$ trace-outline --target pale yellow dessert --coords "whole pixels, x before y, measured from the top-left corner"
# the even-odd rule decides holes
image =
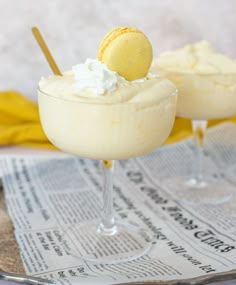
[[[118,27],[109,32],[100,43],[98,56],[99,60],[88,59],[85,63],[73,67],[71,71],[63,73],[62,76],[51,76],[47,78],[42,78],[39,83],[39,108],[42,125],[47,136],[51,142],[63,151],[89,158],[106,160],[125,159],[145,154],[162,144],[169,134],[175,118],[177,99],[177,91],[173,83],[166,79],[159,78],[154,74],[148,73],[152,58],[152,47],[146,36],[140,31],[131,27]]]
[[[74,67],[72,71],[66,72],[61,76],[51,76],[47,78],[42,78],[39,83],[39,94],[38,98],[41,122],[46,135],[53,144],[63,151],[95,159],[126,159],[144,154],[154,149],[163,143],[169,134],[173,125],[176,109],[177,96],[176,95],[176,88],[173,83],[166,79],[162,79],[152,75],[148,75],[144,78],[134,81],[127,81],[115,72],[108,69],[106,65],[96,60],[89,60],[84,64]]]
[[[202,41],[192,45],[188,45],[181,49],[162,53],[159,57],[154,60],[152,68],[153,72],[158,72],[164,75],[176,84],[179,92],[177,108],[177,115],[182,117],[194,119],[204,120],[228,117],[236,114],[236,61],[222,54],[217,52],[206,42]]]

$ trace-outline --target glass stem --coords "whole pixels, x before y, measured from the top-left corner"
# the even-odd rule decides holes
[[[114,161],[112,160],[102,160],[101,163],[103,178],[104,182],[103,189],[103,206],[102,210],[101,221],[99,225],[98,230],[101,234],[106,235],[113,235],[117,232],[117,228],[115,224],[114,214],[113,207],[113,200],[112,196],[113,188],[113,179],[114,165]]]
[[[192,179],[192,183],[199,186],[203,185],[204,181],[203,172],[203,155],[204,141],[205,133],[207,126],[207,121],[205,120],[192,120],[193,140],[194,140],[196,155],[194,164],[196,167],[194,176]]]

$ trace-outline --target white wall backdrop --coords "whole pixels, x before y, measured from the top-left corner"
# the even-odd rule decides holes
[[[49,68],[31,33],[31,27],[36,24],[41,30],[59,65],[62,70],[67,70],[73,65],[83,61],[88,57],[96,57],[99,43],[103,36],[113,27],[121,25],[129,25],[136,26],[147,34],[153,45],[155,55],[164,50],[177,48],[187,43],[205,39],[209,41],[218,49],[236,58],[236,0],[103,0],[0,0],[0,90],[15,89],[32,99],[36,100],[37,81],[40,77],[51,73]]]

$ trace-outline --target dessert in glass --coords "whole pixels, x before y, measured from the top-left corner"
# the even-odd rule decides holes
[[[148,252],[152,245],[153,239],[152,233],[145,229],[116,220],[114,216],[112,196],[114,160],[126,159],[146,154],[161,145],[165,140],[171,131],[175,117],[177,101],[177,93],[175,85],[167,79],[163,79],[148,73],[145,77],[129,81],[111,69],[105,64],[98,60],[88,59],[85,63],[73,67],[72,71],[64,72],[62,76],[52,76],[40,79],[38,91],[38,99],[41,122],[44,130],[50,141],[62,151],[88,158],[101,160],[101,164],[103,176],[103,207],[100,221],[88,221],[84,223],[73,225],[67,229],[64,238],[82,244],[81,250],[71,249],[69,253],[79,258],[93,262],[114,263],[132,260],[141,256]]]
[[[184,177],[176,177],[174,182],[168,183],[168,187],[170,187],[172,192],[176,194],[179,199],[185,202],[196,204],[203,203],[217,204],[228,201],[231,197],[234,191],[232,187],[223,180],[214,181],[210,178],[204,177],[203,152],[204,144],[204,137],[207,125],[207,121],[213,119],[220,119],[230,117],[236,114],[236,62],[222,54],[218,53],[210,47],[207,42],[203,41],[192,45],[188,45],[181,49],[163,53],[154,61],[153,70],[158,71],[163,74],[177,86],[179,93],[177,107],[177,116],[190,119],[192,120],[192,126],[196,155],[194,162],[194,172],[190,178],[186,180]]]

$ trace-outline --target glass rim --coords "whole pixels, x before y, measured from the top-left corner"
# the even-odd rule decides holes
[[[79,104],[92,105],[102,105],[107,106],[111,105],[114,106],[123,106],[127,105],[132,106],[139,106],[144,103],[142,102],[131,102],[127,101],[123,102],[101,102],[97,101],[93,102],[88,100],[85,100],[89,97],[84,97],[85,99],[83,100],[82,98],[81,100],[62,98],[48,93],[44,91],[42,91],[38,85],[38,91],[47,96],[55,99],[60,101],[71,102]],[[178,95],[178,89],[176,88],[174,92],[171,93],[167,96],[161,97],[157,104],[159,104],[163,101],[164,101],[172,97],[174,97]]]

